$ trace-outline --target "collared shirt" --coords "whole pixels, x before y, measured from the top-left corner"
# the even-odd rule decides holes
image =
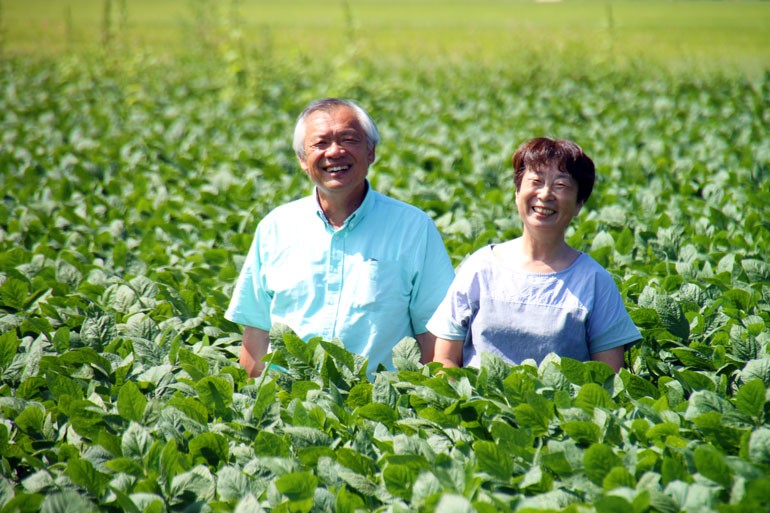
[[[368,357],[370,373],[380,364],[392,369],[392,347],[405,337],[427,332],[426,324],[445,294],[454,276],[454,271],[438,231],[428,215],[415,207],[378,193],[369,187],[363,202],[338,231],[328,223],[314,195],[280,206],[271,212],[260,222],[237,282],[225,317],[239,324],[269,330],[275,322],[287,325],[304,340],[318,336],[328,341],[338,337],[348,350]]]
[[[539,363],[549,352],[583,361],[591,360],[591,354],[622,346],[628,346],[642,338],[626,310],[621,296],[610,274],[587,254],[583,253],[566,269],[552,273],[529,273],[505,264],[495,257],[489,245],[478,250],[467,259],[458,270],[457,275],[446,296],[428,324],[430,331],[442,339],[463,341],[463,366],[480,366],[482,352],[492,353],[511,363],[519,363],[530,358]]]

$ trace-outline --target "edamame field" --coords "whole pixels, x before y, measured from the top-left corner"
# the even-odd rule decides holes
[[[770,505],[770,5],[764,1],[351,0],[336,2],[242,0],[0,0],[0,512],[239,513],[488,513],[761,513]],[[271,330],[272,361],[287,370],[250,378],[238,362],[242,328],[223,317],[259,219],[278,205],[306,196],[314,190],[291,147],[295,119],[307,102],[324,97],[351,98],[368,110],[382,135],[368,177],[375,190],[419,207],[434,220],[455,268],[474,250],[521,235],[510,156],[522,141],[539,136],[576,140],[597,165],[594,192],[568,229],[565,240],[609,270],[643,339],[625,355],[625,368],[616,374],[604,364],[558,357],[512,365],[487,354],[478,368],[443,369],[438,363],[422,364],[415,340],[405,337],[393,351],[394,368],[366,376],[366,361],[335,340],[302,340],[287,327]]]

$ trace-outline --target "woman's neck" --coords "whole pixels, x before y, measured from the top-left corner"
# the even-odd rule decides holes
[[[493,247],[493,254],[499,259],[524,271],[534,273],[550,273],[562,271],[571,265],[576,259],[580,253],[568,245],[563,239],[551,240],[536,240],[525,235],[509,242]]]

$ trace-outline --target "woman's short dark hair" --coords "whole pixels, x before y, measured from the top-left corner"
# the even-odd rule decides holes
[[[593,189],[595,178],[595,167],[593,161],[586,155],[578,144],[569,140],[556,140],[544,137],[539,137],[527,141],[518,147],[512,158],[514,173],[514,180],[517,192],[519,190],[524,172],[528,169],[537,170],[555,164],[559,170],[570,174],[577,184],[578,188],[577,199],[578,203],[584,203],[589,197]]]

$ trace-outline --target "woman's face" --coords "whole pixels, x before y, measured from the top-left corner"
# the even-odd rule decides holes
[[[526,169],[522,177],[521,183],[516,195],[516,204],[525,230],[529,230],[533,233],[549,233],[563,237],[570,222],[580,211],[582,204],[577,202],[578,185],[569,173],[560,171],[554,164],[537,169]]]

